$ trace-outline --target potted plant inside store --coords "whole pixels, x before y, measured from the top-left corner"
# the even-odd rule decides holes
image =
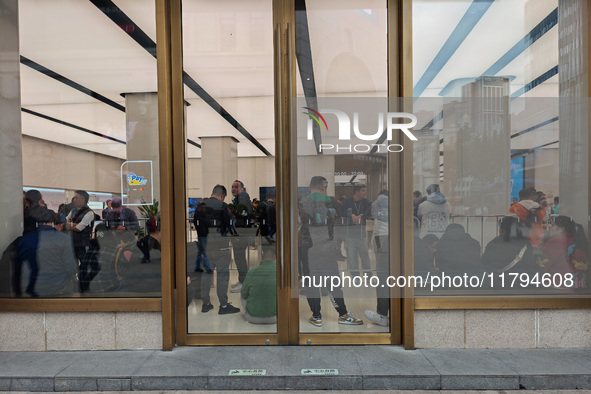
[[[138,207],[138,209],[141,215],[142,219],[144,219],[145,223],[144,227],[140,227],[138,231],[138,238],[143,237],[148,232],[146,226],[150,219],[160,218],[159,205],[158,200],[154,200],[153,205],[142,205]]]

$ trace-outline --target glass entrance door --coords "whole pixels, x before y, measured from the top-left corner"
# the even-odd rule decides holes
[[[180,269],[186,270],[186,329],[191,343],[224,343],[277,344],[277,320],[276,197],[275,166],[273,7],[271,0],[227,1],[182,0],[184,98],[185,102],[186,170],[186,263]]]
[[[297,134],[294,151],[297,156],[297,178],[292,184],[293,196],[292,211],[299,221],[292,231],[297,258],[292,264],[292,297],[298,299],[298,324],[300,344],[332,343],[390,343],[390,290],[385,284],[389,271],[389,220],[388,144],[382,137],[384,129],[378,117],[388,112],[388,25],[386,1],[312,1],[296,0],[295,5],[295,44],[297,95],[294,105],[293,123]],[[374,136],[365,138],[362,133]]]
[[[180,343],[200,345],[253,344],[391,343],[390,290],[369,285],[377,279],[384,280],[390,271],[388,205],[388,150],[364,151],[362,147],[343,149],[336,144],[337,117],[332,118],[323,111],[332,107],[354,110],[356,105],[388,111],[387,1],[274,1],[270,0],[228,1],[182,0],[182,12],[185,161],[185,196],[174,201],[184,206],[185,242],[177,252],[177,294],[187,299],[176,304],[187,308],[177,310]],[[317,285],[319,276],[349,282]],[[364,119],[363,129],[379,127],[375,119]],[[379,134],[372,143],[382,144]]]

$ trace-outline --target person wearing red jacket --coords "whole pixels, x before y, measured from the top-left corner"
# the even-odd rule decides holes
[[[542,247],[540,256],[538,257],[537,264],[542,272],[553,274],[560,274],[564,277],[565,274],[573,274],[573,286],[563,286],[563,287],[586,288],[586,279],[588,270],[587,249],[587,243],[582,226],[572,221],[569,217],[563,216],[557,216],[549,231],[550,238],[545,241]]]

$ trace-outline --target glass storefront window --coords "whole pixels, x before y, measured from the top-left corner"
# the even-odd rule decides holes
[[[545,1],[446,2],[415,0],[413,4],[413,43],[414,111],[418,119],[414,149],[414,239],[415,273],[430,284],[417,290],[416,295],[521,295],[576,296],[588,294],[587,238],[589,222],[588,186],[588,99],[583,96],[585,71],[579,59],[588,50],[575,45],[585,33],[579,2]]]
[[[133,1],[118,1],[106,7],[94,2],[24,0],[8,14],[11,20],[1,24],[6,31],[17,26],[12,35],[3,34],[4,52],[8,54],[3,79],[3,99],[0,103],[3,119],[12,119],[1,137],[11,142],[11,160],[3,164],[2,189],[11,194],[8,210],[2,209],[2,221],[8,229],[0,237],[2,250],[6,250],[0,292],[3,297],[161,297],[159,194],[158,113],[154,3],[146,2],[140,7]]]

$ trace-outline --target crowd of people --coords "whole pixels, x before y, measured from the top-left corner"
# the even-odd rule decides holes
[[[150,263],[151,251],[161,249],[159,217],[153,216],[146,223],[145,234],[138,239],[139,221],[134,211],[124,206],[120,197],[109,200],[100,218],[88,206],[89,194],[83,190],[77,190],[70,204],[62,204],[56,212],[48,209],[39,190],[30,190],[23,194],[24,234],[15,240],[3,254],[11,268],[11,291],[14,296],[51,297],[81,293],[128,292],[127,277],[132,265]],[[426,196],[417,190],[413,194],[415,223],[414,248],[415,275],[436,275],[444,272],[449,275],[490,272],[527,273],[572,274],[572,284],[557,287],[586,288],[588,271],[587,242],[582,226],[560,213],[558,196],[549,207],[544,194],[532,188],[523,189],[504,217],[499,219],[497,236],[488,243],[482,252],[480,243],[469,235],[462,225],[451,222],[452,207],[436,183],[426,188]],[[197,253],[187,292],[188,304],[194,299],[201,299],[201,313],[207,313],[214,308],[210,294],[215,279],[219,315],[240,313],[240,309],[229,302],[228,293],[239,293],[245,319],[252,323],[275,323],[277,316],[276,256],[273,236],[276,231],[276,214],[274,190],[264,202],[250,198],[242,182],[237,179],[231,186],[232,201],[226,204],[227,188],[216,184],[209,198],[203,199],[196,208],[193,223],[198,234]],[[351,278],[376,275],[384,283],[389,273],[389,191],[383,188],[372,203],[368,198],[366,184],[356,184],[351,188],[352,194],[338,199],[327,194],[328,180],[320,175],[310,179],[309,194],[298,200],[297,250],[300,277],[340,276],[339,261],[345,261]],[[342,287],[302,286],[300,294],[305,296],[311,311],[309,324],[323,326],[321,296],[328,296],[337,313],[337,323],[345,325],[360,325],[365,323],[347,308]],[[389,298],[388,287],[376,287],[377,308],[365,311],[366,317],[375,324],[388,326]],[[259,240],[261,263],[255,267],[249,267],[246,256],[256,236]],[[230,285],[230,266],[234,261],[238,275],[237,282]],[[237,218],[242,219],[242,236],[236,230]],[[375,258],[375,269],[369,256],[372,248]]]
[[[52,297],[67,296],[76,293],[90,293],[119,292],[128,290],[128,274],[131,266],[135,263],[145,263],[150,261],[149,249],[160,249],[158,218],[153,217],[147,222],[148,234],[138,241],[136,235],[140,225],[136,214],[132,209],[123,206],[121,198],[115,198],[107,202],[107,206],[100,217],[88,206],[89,194],[83,190],[76,190],[70,204],[61,204],[56,212],[48,208],[40,191],[32,189],[23,193],[23,234],[12,242],[4,253],[2,263],[6,272],[10,273],[10,293],[17,297],[23,296],[23,292],[31,297]]]
[[[532,187],[525,188],[519,192],[519,199],[514,199],[506,215],[498,220],[498,235],[487,244],[482,254],[480,243],[469,235],[460,224],[450,223],[451,207],[436,185],[431,185],[427,190],[427,197],[423,197],[419,191],[414,191],[416,233],[414,242],[415,254],[415,272],[423,275],[444,272],[449,274],[478,273],[486,272],[497,273],[525,273],[531,279],[536,274],[564,275],[569,274],[573,277],[572,284],[557,286],[563,288],[586,288],[588,272],[587,241],[583,227],[573,221],[571,217],[561,216],[559,208],[559,198],[555,196],[553,206],[548,205],[545,194]]]

